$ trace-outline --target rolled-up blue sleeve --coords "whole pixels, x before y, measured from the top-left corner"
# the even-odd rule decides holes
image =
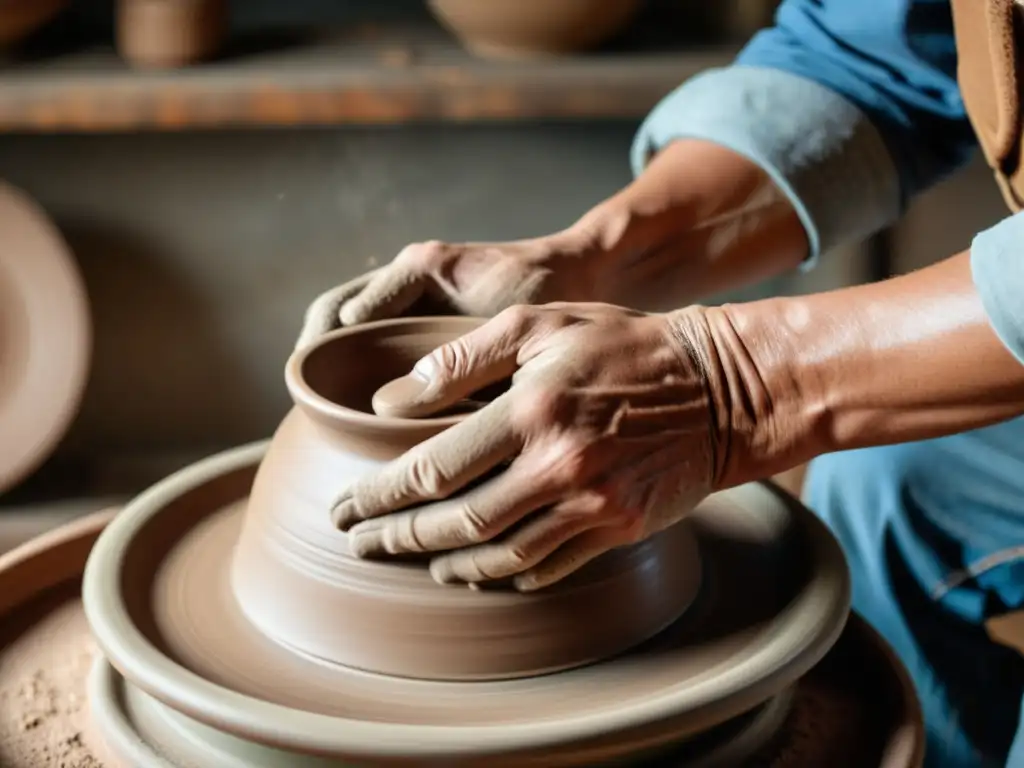
[[[1024,213],[1019,213],[1004,220],[974,237],[971,248],[971,267],[973,279],[991,324],[1001,340],[1020,362],[1024,365]]]
[[[810,245],[807,264],[837,245],[867,236],[897,219],[908,200],[967,161],[976,144],[955,80],[956,56],[949,2],[941,0],[783,0],[773,26],[754,37],[731,66],[706,72],[681,85],[664,99],[644,121],[634,141],[631,157],[634,173],[639,173],[654,153],[671,141],[687,138],[707,140],[728,147],[760,166],[793,204],[807,232]]]

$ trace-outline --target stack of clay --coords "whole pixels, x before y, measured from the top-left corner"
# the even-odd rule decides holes
[[[430,349],[474,327],[472,319],[389,321],[336,332],[290,359],[285,379],[296,404],[271,441],[238,448],[194,465],[149,489],[109,522],[101,518],[51,537],[15,560],[0,561],[0,590],[11,626],[51,628],[50,648],[72,633],[87,645],[74,596],[59,609],[37,597],[42,587],[76,579],[92,541],[83,587],[85,613],[99,649],[87,685],[94,731],[76,736],[118,765],[167,768],[188,766],[321,768],[346,765],[559,766],[629,765],[706,766],[758,765],[911,767],[921,764],[921,732],[917,703],[902,671],[882,642],[857,619],[848,622],[849,582],[843,557],[829,533],[797,501],[759,483],[712,496],[685,522],[641,544],[608,553],[555,587],[528,595],[498,588],[478,591],[435,584],[422,561],[374,562],[355,559],[329,518],[330,502],[346,484],[462,418],[407,420],[373,415],[372,394]],[[17,569],[26,587],[10,598],[3,578]],[[77,721],[56,705],[63,740]],[[8,657],[17,660],[25,635],[5,640]],[[64,749],[40,736],[33,749]],[[73,688],[82,677],[78,668],[62,684]],[[12,664],[32,686],[30,668]]]

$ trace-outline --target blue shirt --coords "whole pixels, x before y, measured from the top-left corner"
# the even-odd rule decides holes
[[[638,173],[654,151],[675,138],[697,138],[722,144],[760,165],[791,200],[807,232],[810,246],[806,267],[811,267],[819,255],[842,243],[859,240],[898,219],[909,200],[964,164],[977,148],[956,81],[956,53],[950,5],[946,0],[783,0],[773,27],[756,34],[731,67],[708,71],[683,84],[660,103],[644,121],[634,143],[631,162]],[[977,237],[972,245],[972,272],[987,313],[1000,339],[1024,363],[1024,262],[1024,216],[1012,216]]]
[[[939,0],[783,0],[774,27],[757,34],[730,67],[703,73],[667,96],[644,121],[631,152],[636,173],[654,151],[676,138],[697,138],[721,144],[757,163],[790,199],[808,234],[807,266],[839,243],[858,240],[896,220],[912,198],[965,163],[976,147],[955,77],[956,51],[949,3]],[[881,631],[911,672],[926,716],[928,768],[1024,764],[1024,660],[988,639],[978,625],[995,615],[1024,607],[1024,417],[987,428],[928,441],[823,456],[814,462],[807,491],[809,504],[841,540],[853,575],[855,608]],[[1024,214],[1017,214],[976,236],[971,247],[972,275],[989,318],[1000,339],[1024,364]]]

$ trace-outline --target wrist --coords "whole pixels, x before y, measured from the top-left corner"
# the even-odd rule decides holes
[[[814,383],[796,374],[793,358],[782,352],[779,345],[780,317],[787,313],[784,299],[714,307],[692,306],[667,314],[673,334],[685,344],[704,374],[715,455],[713,486],[717,490],[768,477],[804,462],[823,451],[818,436],[825,403]]]
[[[642,198],[636,195],[632,187],[628,188],[596,205],[556,238],[562,247],[567,247],[582,255],[591,271],[594,299],[617,304],[652,309],[649,300],[659,301],[657,295],[663,288],[665,278],[672,274],[677,281],[685,270],[679,270],[678,255],[686,250],[671,245],[682,242],[694,225],[689,208],[663,199]],[[678,293],[672,293],[666,306],[678,306]]]
[[[702,297],[772,277],[798,265],[809,253],[808,237],[791,203],[758,166],[725,148],[709,142],[683,139],[666,146],[630,185],[589,211],[565,233],[587,242],[599,282],[596,287],[602,300],[657,311],[688,304]]]
[[[727,397],[731,450],[723,475],[727,484],[768,476],[824,453],[930,439],[987,426],[1024,413],[1024,368],[1000,340],[993,329],[972,280],[967,252],[918,271],[881,282],[803,296],[777,298],[704,310]]]

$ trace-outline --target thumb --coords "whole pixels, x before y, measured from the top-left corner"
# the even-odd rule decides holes
[[[438,348],[418,361],[410,374],[385,384],[373,395],[372,408],[378,415],[405,418],[418,418],[442,411],[484,387],[511,377],[516,370],[518,352],[525,340],[524,323],[513,318],[519,308],[506,311],[474,330]]]

